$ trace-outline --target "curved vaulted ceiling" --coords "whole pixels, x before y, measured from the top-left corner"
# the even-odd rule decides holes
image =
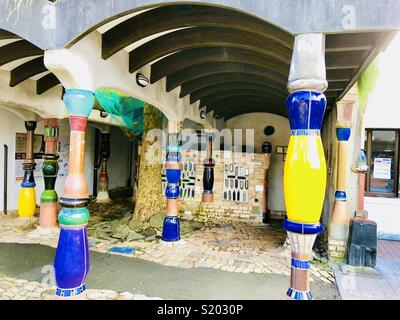
[[[286,88],[294,40],[294,36],[280,28],[254,16],[226,8],[201,5],[178,4],[157,6],[106,22],[99,27],[102,39],[102,57],[106,60],[122,50],[129,52],[129,69],[131,73],[140,71],[144,66],[151,65],[150,83],[153,84],[166,77],[166,92],[180,87],[180,98],[189,95],[191,104],[199,101],[200,108],[204,107],[209,111],[214,111],[214,115],[228,119],[241,114],[252,112],[268,112],[286,116],[285,100],[288,94]],[[365,68],[392,36],[393,32],[375,32],[330,34],[326,35],[326,65],[329,88],[326,94],[331,105],[348,91]],[[10,86],[15,86],[27,79],[36,79],[37,93],[41,94],[59,83],[58,79],[45,68],[43,61],[43,50],[9,32],[0,30],[0,66],[15,61],[23,61],[14,65],[10,70]]]

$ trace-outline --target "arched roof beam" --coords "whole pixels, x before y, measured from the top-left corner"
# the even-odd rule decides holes
[[[236,90],[228,90],[219,92],[209,96],[205,97],[200,100],[200,108],[206,106],[210,106],[207,110],[212,108],[213,104],[230,97],[244,97],[242,96],[248,97],[252,96],[267,99],[271,101],[275,101],[280,103],[285,102],[286,97],[277,95],[272,92],[272,93],[263,89],[262,90],[256,89],[238,89]]]
[[[28,42],[24,40],[14,42],[10,43],[1,47],[0,48],[0,66],[19,59],[39,55],[43,55],[43,50]]]
[[[26,80],[33,76],[34,76],[43,72],[47,71],[47,69],[44,64],[43,60],[44,60],[43,56],[37,58],[23,64],[11,70],[10,84],[11,88]]]
[[[44,76],[37,80],[36,87],[36,91],[38,95],[41,95],[42,94],[53,87],[59,84],[60,84],[60,82],[58,78],[52,73],[51,73]]]
[[[167,93],[168,92],[185,83],[200,78],[207,76],[220,74],[235,73],[249,74],[253,75],[262,76],[266,78],[268,82],[273,83],[284,90],[286,88],[287,78],[280,74],[269,69],[256,66],[256,65],[240,63],[224,63],[212,62],[210,63],[205,63],[184,69],[167,77],[166,86]]]
[[[285,113],[278,112],[271,107],[259,106],[252,106],[250,107],[245,109],[241,109],[235,110],[233,109],[229,112],[224,114],[223,118],[227,121],[233,118],[244,114],[255,113],[260,113],[258,112],[265,113],[269,113],[281,116],[287,118],[287,114]]]
[[[240,97],[236,97],[228,98],[219,101],[215,103],[211,106],[208,107],[213,110],[215,114],[223,115],[221,114],[224,113],[240,106],[244,106],[244,108],[249,107],[253,105],[272,106],[279,112],[286,114],[286,110],[285,103],[281,103],[264,98],[260,97],[248,96],[244,96]]]
[[[256,101],[239,101],[233,102],[228,106],[221,106],[217,109],[214,110],[214,115],[216,115],[220,118],[225,118],[230,115],[233,114],[237,115],[241,114],[245,114],[250,112],[257,112],[253,110],[257,110],[259,112],[266,112],[271,113],[282,116],[287,118],[286,108],[279,105],[275,105],[275,104],[264,101],[260,101],[254,100]]]
[[[260,84],[268,84],[271,88],[275,88],[276,90],[281,92],[287,94],[287,89],[280,84],[278,85],[271,83],[270,79],[263,76],[251,74],[237,73],[223,73],[219,74],[206,76],[184,83],[181,87],[180,98],[184,97],[189,94],[200,89],[215,85],[231,82],[244,82]]]
[[[190,96],[190,103],[192,104],[201,99],[211,97],[227,91],[238,91],[251,90],[264,91],[269,93],[278,97],[286,97],[287,93],[283,91],[276,90],[276,88],[271,87],[266,83],[239,82],[226,82],[218,84],[214,85],[211,85],[196,91],[192,92]]]
[[[154,83],[162,78],[171,74],[193,66],[207,62],[227,62],[250,63],[271,69],[287,77],[290,67],[290,63],[285,63],[265,54],[262,55],[252,50],[237,48],[228,48],[215,46],[217,47],[209,47],[184,50],[174,54],[172,54],[158,61],[151,65],[151,77],[150,82]]]
[[[293,36],[282,30],[255,17],[235,11],[222,8],[214,7],[193,5],[189,11],[187,6],[169,6],[156,8],[137,15],[119,24],[102,35],[102,56],[105,60],[125,47],[144,38],[158,33],[180,28],[189,27],[226,27],[234,29],[247,31],[266,36],[277,41],[288,48],[292,48],[294,40]]]
[[[226,28],[204,27],[193,28],[176,31],[156,38],[140,46],[129,53],[129,71],[133,72],[148,64],[169,54],[182,50],[195,48],[219,46],[240,48],[253,50],[261,54],[265,54],[273,57],[285,63],[290,63],[292,50],[273,40],[265,36],[250,32]]]

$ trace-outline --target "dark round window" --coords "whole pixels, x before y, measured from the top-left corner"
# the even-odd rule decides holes
[[[267,126],[266,128],[265,126],[264,133],[266,136],[270,136],[274,134],[275,130],[276,129],[272,126]]]

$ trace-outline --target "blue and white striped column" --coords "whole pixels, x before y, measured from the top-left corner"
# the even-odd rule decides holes
[[[178,214],[179,206],[178,199],[180,195],[180,190],[179,183],[182,169],[181,156],[181,139],[180,126],[179,122],[175,122],[169,121],[169,129],[167,145],[166,168],[166,176],[168,184],[165,193],[167,200],[167,210],[163,225],[162,240],[166,242],[176,242],[180,240],[180,220]]]

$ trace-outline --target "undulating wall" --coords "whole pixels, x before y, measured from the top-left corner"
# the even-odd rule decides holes
[[[227,128],[232,130],[237,129],[254,129],[254,142],[255,152],[260,153],[263,142],[268,141],[272,143],[272,151],[270,164],[269,175],[268,205],[273,215],[283,215],[286,210],[285,205],[283,191],[283,180],[284,158],[283,154],[276,154],[276,146],[288,146],[290,135],[289,119],[276,115],[267,113],[252,113],[239,116],[232,119],[228,120],[226,124]],[[270,136],[266,136],[263,129],[267,126],[273,126],[275,129],[275,133]],[[243,143],[245,143],[243,136]]]

